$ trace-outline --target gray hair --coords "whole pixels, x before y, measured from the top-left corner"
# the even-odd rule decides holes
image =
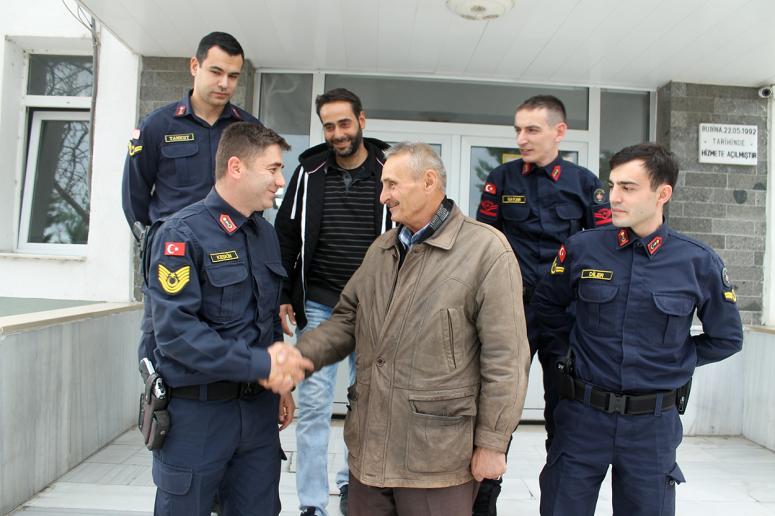
[[[442,160],[429,144],[419,142],[401,142],[395,144],[384,153],[387,159],[399,155],[408,154],[410,167],[414,173],[415,177],[419,177],[423,172],[430,169],[436,171],[440,177],[439,188],[443,194],[446,190],[446,171]]]

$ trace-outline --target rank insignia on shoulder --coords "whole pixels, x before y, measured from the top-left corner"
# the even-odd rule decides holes
[[[162,288],[167,294],[174,295],[178,295],[190,280],[190,266],[188,265],[182,267],[174,271],[171,271],[159,262],[158,267],[158,279]]]
[[[550,274],[553,275],[558,275],[562,274],[566,271],[565,270],[564,266],[558,265],[558,259],[559,258],[555,257],[552,263],[550,270]]]
[[[128,150],[129,154],[130,157],[135,155],[141,152],[144,146],[140,145],[134,145],[131,141],[128,146]]]
[[[497,190],[496,186],[492,183],[488,182],[486,182],[483,189],[486,193],[494,195],[496,194]]]
[[[592,269],[583,269],[581,272],[581,278],[584,279],[603,280],[608,281],[612,280],[613,276],[613,271],[600,270]]]
[[[232,250],[228,251],[224,251],[209,253],[209,256],[212,263],[219,263],[227,261],[237,260],[239,258],[236,250]]]
[[[501,202],[504,204],[526,204],[526,196],[520,195],[503,195],[501,198]]]
[[[497,217],[498,207],[498,203],[488,200],[482,200],[479,207],[479,213],[484,216],[493,217]]]
[[[187,133],[185,134],[174,134],[164,135],[164,139],[165,143],[172,143],[194,141],[195,137],[194,133]]]
[[[612,212],[610,208],[604,207],[597,207],[593,212],[595,226],[599,226],[606,225],[612,223]]]
[[[236,231],[237,227],[232,220],[229,215],[225,214],[221,214],[219,217],[219,221],[223,228],[230,234]]]
[[[736,294],[733,289],[729,291],[727,291],[723,292],[724,300],[732,303],[736,303]]]

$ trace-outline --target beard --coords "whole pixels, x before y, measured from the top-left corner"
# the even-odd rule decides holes
[[[351,138],[348,137],[350,144],[349,146],[341,150],[334,148],[334,139],[326,140],[328,147],[335,152],[337,156],[342,157],[349,157],[356,153],[360,147],[363,140],[362,130],[359,126],[357,133]],[[342,140],[340,137],[340,141]]]

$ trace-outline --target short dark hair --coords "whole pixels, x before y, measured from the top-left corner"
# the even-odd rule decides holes
[[[674,154],[659,144],[653,143],[641,143],[624,148],[612,156],[609,162],[611,171],[617,167],[632,161],[637,160],[641,161],[649,173],[651,188],[655,191],[661,184],[667,184],[674,188],[677,181],[679,170],[678,162]]]
[[[201,39],[197,48],[196,55],[197,60],[201,65],[207,56],[210,48],[217,46],[231,56],[240,55],[244,62],[244,52],[239,42],[230,34],[223,32],[211,32]]]
[[[352,108],[353,113],[357,118],[363,111],[362,104],[360,98],[354,93],[344,88],[335,88],[317,96],[315,102],[317,115],[320,116],[321,107],[328,103],[341,101],[349,102]]]
[[[534,110],[544,108],[557,119],[556,123],[566,122],[567,116],[565,107],[562,101],[557,97],[550,95],[538,95],[529,98],[520,104],[516,111],[518,112],[522,110]]]
[[[237,157],[243,160],[247,161],[262,153],[265,149],[273,145],[279,145],[282,150],[287,151],[291,149],[285,139],[273,130],[260,125],[247,122],[237,122],[228,126],[222,133],[216,153],[216,179],[223,177],[226,172],[228,161],[231,157]]]

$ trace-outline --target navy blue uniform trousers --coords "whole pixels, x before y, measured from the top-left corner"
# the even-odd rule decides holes
[[[542,516],[590,516],[594,514],[600,487],[610,465],[612,469],[613,514],[631,516],[672,516],[675,512],[675,485],[685,480],[676,462],[676,450],[682,439],[682,424],[675,408],[649,415],[629,415],[609,414],[577,401],[563,399],[559,402],[554,415],[556,431],[546,464],[540,476],[541,497],[540,512]]]
[[[154,514],[160,516],[209,516],[217,492],[223,515],[276,516],[281,511],[278,490],[282,453],[278,431],[278,396],[268,391],[263,391],[252,399],[217,401],[204,401],[172,398],[168,406],[171,419],[171,429],[162,448],[154,452],[153,478],[158,488],[155,503]]]

